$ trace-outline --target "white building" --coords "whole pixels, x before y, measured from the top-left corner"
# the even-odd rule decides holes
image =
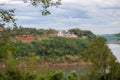
[[[77,35],[69,33],[70,32],[62,31],[58,31],[57,36],[64,37],[72,37],[74,38],[79,37]]]

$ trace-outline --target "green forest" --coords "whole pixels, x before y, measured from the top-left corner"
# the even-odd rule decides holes
[[[120,78],[120,63],[116,62],[116,58],[112,53],[108,47],[106,43],[106,39],[102,37],[99,37],[94,34],[90,31],[86,30],[81,30],[77,28],[68,30],[69,31],[63,31],[65,35],[66,34],[71,33],[76,35],[79,37],[75,37],[57,36],[58,30],[52,29],[45,30],[45,29],[26,28],[18,27],[14,27],[13,29],[7,28],[3,31],[1,33],[0,46],[1,44],[0,51],[0,63],[1,67],[0,78],[2,80],[119,80]],[[64,63],[71,64],[77,62],[84,62],[85,64],[84,65],[89,67],[85,69],[88,69],[88,73],[79,75],[76,71],[71,71],[71,73],[65,74],[64,71],[56,70],[52,70],[48,67],[55,65],[53,64],[57,64]],[[17,37],[21,36],[25,38],[27,35],[35,37],[31,40],[20,40],[15,37]],[[41,68],[40,71],[35,72],[37,68]],[[32,70],[28,70],[28,68],[34,69],[33,73]],[[45,66],[46,62],[49,65]]]
[[[7,3],[5,2],[13,1],[10,5],[9,3],[9,7],[13,5],[15,3],[17,4],[20,2],[14,2],[15,1],[19,1],[17,0],[1,0],[0,3],[0,80],[120,80],[120,64],[117,59],[108,46],[108,41],[114,40],[114,38],[118,39],[119,42],[118,36],[119,38],[120,34],[120,33],[112,35],[112,37],[107,35],[101,36],[95,35],[92,31],[88,30],[83,30],[79,28],[71,28],[64,30],[54,29],[50,28],[44,29],[38,28],[30,28],[23,26],[19,26],[17,23],[17,19],[14,18],[17,17],[20,19],[24,19],[24,20],[20,22],[24,23],[25,18],[26,19],[30,19],[32,20],[27,22],[32,25],[31,23],[37,23],[42,24],[42,20],[38,22],[32,22],[32,21],[37,19],[35,19],[27,15],[20,17],[22,16],[15,16],[15,9],[11,9],[7,7],[3,8],[5,6],[4,2]],[[103,4],[102,5],[102,7],[97,7],[98,3],[104,3],[98,0],[97,5],[96,2],[90,2],[88,1],[87,5],[88,4],[90,3],[90,6],[81,6],[84,7],[79,10],[80,11],[79,13],[77,9],[75,9],[77,13],[72,13],[75,11],[70,12],[70,10],[67,14],[67,22],[66,20],[64,14],[57,16],[58,17],[61,17],[57,19],[62,19],[59,23],[61,25],[64,25],[59,27],[64,27],[66,21],[68,24],[67,25],[75,26],[78,22],[80,19],[79,25],[87,28],[88,27],[92,29],[90,30],[95,30],[94,26],[100,27],[101,26],[106,25],[110,25],[106,23],[111,23],[110,27],[111,26],[119,24],[113,20],[109,19],[114,23],[109,22],[108,18],[110,16],[104,17],[106,14],[100,15],[102,14],[93,15],[91,14],[98,13],[96,9],[100,9],[101,13],[105,10],[101,10],[103,9],[109,9],[109,7],[105,7],[109,3]],[[60,0],[22,0],[24,5],[29,3],[29,7],[35,7],[33,11],[29,12],[33,15],[35,15],[30,12],[34,12],[35,9],[40,8],[40,13],[42,16],[46,16],[51,14],[51,9],[49,8],[56,9],[52,11],[57,11],[56,7],[60,6],[62,1]],[[61,9],[58,13],[67,10],[63,6],[64,10]],[[92,13],[88,13],[91,11],[86,8],[92,9],[93,7],[93,9]],[[51,20],[57,17],[54,14],[52,19],[49,20]],[[94,3],[95,5],[91,8],[92,3]],[[68,1],[68,5],[73,3]],[[70,16],[69,14],[75,14],[74,16]],[[91,22],[93,18],[96,21]],[[74,6],[72,5],[73,6],[71,9],[69,8],[71,11]],[[108,22],[104,23],[104,21],[108,21]],[[58,22],[50,22],[52,23],[56,23]],[[104,20],[103,17],[107,19]],[[94,23],[95,24],[90,24],[90,23]],[[17,9],[18,5],[16,5]],[[96,29],[100,29],[102,28],[98,28]],[[84,2],[83,0],[81,3]],[[111,6],[110,9],[112,9]],[[73,20],[74,24],[72,22]],[[86,10],[83,9],[85,8]],[[33,16],[36,17],[38,16]],[[92,25],[93,27],[90,26]]]

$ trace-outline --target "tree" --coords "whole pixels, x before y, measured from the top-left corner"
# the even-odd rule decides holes
[[[74,28],[76,29],[72,29],[68,30],[69,32],[74,34],[78,36],[79,37],[83,36],[83,31],[78,28]]]
[[[10,45],[9,43],[9,39],[7,38],[1,40],[0,38],[0,58],[2,59],[7,57],[9,53],[15,53],[17,49],[16,47]]]
[[[62,1],[60,0],[55,1],[51,0],[24,0],[22,1],[26,2],[30,1],[33,6],[35,6],[42,5],[43,9],[41,13],[43,14],[41,15],[46,15],[51,13],[47,10],[47,9],[52,6],[56,6],[62,4],[60,2]],[[5,10],[7,9],[0,8],[0,26],[3,25],[5,25],[7,23],[11,23],[11,21],[14,25],[16,29],[17,24],[15,23],[16,19],[14,18],[14,14],[15,10],[13,9]],[[0,39],[1,43],[0,41],[0,57],[6,56],[3,54],[5,54],[10,50],[8,49],[12,50],[10,49],[14,49],[16,48],[12,48],[8,46],[7,45],[7,41],[8,43],[7,39],[8,39],[7,37],[4,41],[4,39]],[[1,37],[1,33],[0,35]]]
[[[112,62],[111,65],[111,67],[109,72],[107,76],[108,76],[109,80],[120,80],[120,63],[118,62]]]
[[[12,9],[7,10],[3,9],[0,9],[0,22],[1,20],[0,24],[5,24],[6,23],[13,22],[14,23],[15,22],[14,15],[14,10]]]
[[[68,80],[78,80],[78,76],[76,72],[74,71],[72,71],[68,77]]]
[[[59,72],[55,71],[57,72],[52,72],[51,71],[49,80],[65,80],[65,76],[64,76],[63,72],[57,71]]]
[[[115,35],[119,37],[120,37],[120,33],[116,34]]]
[[[42,5],[43,9],[44,10],[40,10],[42,11],[42,15],[46,15],[51,14],[47,9],[52,6],[57,6],[61,4],[61,0],[55,0],[57,1],[51,0],[30,0],[32,2],[30,3],[34,6]],[[28,0],[24,0],[25,2],[30,1]]]
[[[100,37],[99,37],[92,42],[92,43],[87,46],[83,55],[86,60],[90,62],[91,62],[91,67],[92,65],[91,72],[94,76],[92,80],[97,80],[100,75],[103,75],[103,79],[106,80],[107,80],[107,71],[110,70],[111,64],[110,66],[111,62],[115,62],[116,58],[115,57],[112,53],[108,47],[106,43],[106,40],[104,38]]]
[[[81,30],[78,28],[73,28],[75,29],[71,29],[67,31],[78,36],[79,37],[83,37],[84,36],[88,37],[89,40],[92,40],[97,37],[90,31],[88,30]]]

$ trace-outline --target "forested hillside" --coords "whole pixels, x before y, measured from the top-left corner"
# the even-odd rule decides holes
[[[35,56],[44,57],[44,60],[45,61],[49,62],[53,62],[52,59],[56,59],[57,58],[59,60],[54,60],[54,62],[66,62],[64,61],[71,62],[79,61],[81,60],[80,58],[81,52],[82,54],[84,50],[87,45],[97,37],[90,31],[87,31],[81,30],[77,28],[66,31],[65,30],[61,31],[53,29],[46,29],[48,30],[42,29],[29,28],[17,27],[12,28],[14,29],[8,28],[4,30],[6,31],[2,33],[4,38],[4,36],[9,36],[10,38],[9,44],[16,47],[17,49],[14,55],[16,58],[21,59],[21,57],[25,58],[25,57],[33,55]],[[43,60],[41,58],[37,61],[41,63]],[[73,34],[77,36],[78,37],[71,37]],[[60,34],[62,36],[59,36]],[[79,56],[79,57],[77,56],[78,54]],[[59,33],[59,35],[57,34]]]
[[[119,37],[120,37],[120,33],[116,34],[115,35]]]
[[[85,30],[81,30],[78,28],[71,29],[67,30],[62,30],[50,29],[52,28],[48,29],[42,29],[30,28],[26,28],[19,26],[20,27],[16,26],[13,28],[6,28],[5,31],[8,32],[7,35],[14,38],[18,36],[24,36],[24,37],[28,35],[31,36],[35,37],[37,40],[39,37],[52,36],[60,36],[61,34],[61,37],[67,37],[65,36],[70,37],[72,37],[72,35],[76,35],[76,37],[80,37],[83,38],[81,37],[92,39],[96,38],[95,37],[95,36],[91,31]]]
[[[63,80],[89,80],[108,80],[114,78],[115,80],[119,80],[120,64],[117,62],[115,62],[116,60],[115,56],[112,54],[106,43],[106,40],[102,37],[98,37],[95,35],[90,31],[83,31],[79,29],[73,29],[66,31],[62,31],[62,36],[57,35],[57,31],[59,32],[58,30],[50,29],[46,30],[42,29],[37,30],[37,29],[30,28],[22,29],[17,28],[16,30],[12,29],[6,29],[3,31],[1,31],[1,37],[0,46],[1,44],[0,50],[1,55],[0,53],[1,60],[0,58],[1,64],[0,63],[2,69],[7,69],[2,71],[5,73],[0,72],[0,79],[3,80],[14,80],[12,79],[19,80],[17,79],[24,80],[28,80],[26,79],[35,80]],[[70,64],[72,63],[77,66],[84,65],[89,67],[87,68],[89,72],[85,74],[79,75],[81,77],[78,77],[77,73],[73,72],[69,73],[67,76],[61,71],[62,72],[56,71],[52,71],[47,70],[46,66],[47,64],[47,67],[59,64],[63,65],[64,64]],[[19,36],[23,37],[23,39],[27,37],[27,36],[31,36],[34,38],[31,40],[19,40],[15,37],[19,37]],[[71,37],[73,34],[78,36],[76,37]],[[36,67],[37,68],[40,68],[41,71],[37,71]],[[105,70],[109,70],[109,73],[106,73]],[[34,69],[34,73],[31,73],[32,69]],[[42,34],[37,33],[40,31]],[[47,72],[50,75],[46,75]],[[42,65],[44,70],[42,70]],[[18,31],[21,30],[21,32]]]

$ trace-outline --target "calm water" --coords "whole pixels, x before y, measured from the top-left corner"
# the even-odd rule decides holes
[[[109,47],[113,53],[117,58],[120,63],[120,44],[108,44]]]

